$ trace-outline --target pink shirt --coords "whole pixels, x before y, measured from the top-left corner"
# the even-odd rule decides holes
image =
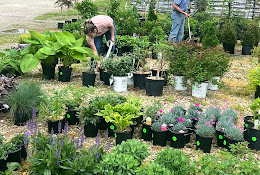
[[[91,19],[91,20],[95,26],[96,26],[98,31],[96,37],[100,36],[104,34],[109,30],[110,30],[111,27],[113,27],[113,19],[111,17],[104,15],[98,15],[92,18]],[[94,38],[87,36],[86,35],[86,39],[89,45],[94,45]]]

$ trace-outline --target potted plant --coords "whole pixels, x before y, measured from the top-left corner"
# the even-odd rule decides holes
[[[18,49],[8,49],[4,51],[0,52],[0,74],[7,75],[16,75],[20,76],[22,73],[20,66],[22,58],[22,55],[21,57],[20,52],[21,50],[17,48]]]
[[[243,31],[242,32],[241,36],[242,48],[242,55],[251,55],[251,51],[253,48],[253,46],[257,46],[259,41],[259,30],[258,23],[256,23],[250,22],[252,23],[247,23]]]
[[[155,77],[146,77],[146,95],[153,96],[161,96],[163,91],[163,87],[166,83],[167,85],[167,73],[165,69],[166,59],[166,58],[171,52],[172,47],[168,45],[163,43],[158,43],[160,44],[154,44],[155,51],[157,52],[161,52],[160,57],[158,57],[158,66],[157,70],[156,75]]]
[[[7,165],[7,161],[8,155],[5,147],[4,138],[0,132],[0,171],[4,171],[3,172],[7,169],[6,163]]]
[[[226,53],[227,52],[231,54],[234,54],[235,43],[237,42],[237,33],[235,29],[235,27],[232,22],[231,20],[227,20],[223,25],[220,33],[221,42],[223,43],[223,47]]]
[[[6,104],[5,104],[4,100],[7,95],[14,89],[16,84],[15,83],[15,78],[14,76],[10,78],[7,77],[3,75],[1,76],[0,77],[0,88],[1,86],[0,91],[0,112],[6,112],[10,109],[8,105]]]
[[[151,127],[152,133],[153,145],[166,146],[167,138],[166,140],[167,125],[165,124],[161,121],[158,120],[153,123],[152,123]]]
[[[249,147],[252,149],[260,150],[259,141],[260,143],[260,121],[259,123],[260,117],[258,116],[260,116],[259,112],[260,108],[260,98],[256,98],[258,99],[253,100],[253,102],[250,106],[250,110],[251,109],[253,113],[253,117],[252,117],[248,120],[250,121],[254,124],[253,125],[252,127],[247,127],[248,131],[248,135]]]
[[[202,35],[201,39],[202,37],[202,45],[205,50],[205,48],[216,47],[219,43],[219,41],[216,35],[215,24],[213,21],[205,21],[202,26],[201,31]]]
[[[102,116],[105,118],[106,122],[111,122],[116,127],[115,134],[116,140],[116,144],[120,144],[121,142],[126,140],[129,139],[130,135],[130,131],[131,131],[129,127],[130,124],[133,124],[133,118],[136,118],[143,114],[140,111],[141,107],[139,106],[135,106],[135,105],[128,102],[124,102],[126,103],[117,104],[117,105],[113,107],[109,104],[104,106],[104,110],[102,110],[95,115]]]
[[[116,40],[116,46],[118,50],[117,56],[122,56],[124,52],[125,53],[133,52],[134,45],[135,47],[138,41],[138,39],[128,35],[124,35],[124,36],[117,35]]]
[[[133,61],[131,57],[124,56],[120,58],[116,60],[117,59],[112,60],[110,64],[108,65],[106,65],[106,69],[108,73],[108,74],[113,75],[113,88],[115,92],[123,92],[127,91],[127,73],[131,72],[133,69]]]
[[[86,87],[92,86],[94,87],[96,75],[96,65],[97,65],[96,61],[92,59],[82,63],[85,68],[86,66],[86,71],[82,72],[82,85],[84,86],[88,86]]]
[[[248,79],[250,87],[250,90],[255,92],[255,99],[259,98],[260,96],[260,78],[259,80],[260,76],[260,66],[258,66],[254,69],[251,69],[248,75]]]
[[[111,85],[113,81],[110,81],[111,74],[112,73],[107,71],[107,70],[111,70],[112,72],[114,64],[114,60],[112,58],[108,57],[101,61],[101,68],[102,72],[99,72],[104,76],[102,76],[104,83],[104,84],[109,86]]]
[[[224,132],[225,133],[224,138],[223,144],[225,148],[228,148],[226,149],[230,150],[230,144],[235,144],[239,142],[243,142],[244,138],[243,140],[243,130],[242,130],[233,123],[233,125],[228,125],[230,126],[225,127]]]
[[[5,101],[10,107],[10,114],[13,118],[15,126],[16,125],[24,125],[28,119],[29,120],[32,116],[32,111],[33,107],[37,106],[41,103],[41,98],[44,94],[39,83],[38,85],[38,83],[31,81],[28,82],[23,82],[18,86],[17,90],[15,90],[7,96],[6,95]]]
[[[209,120],[207,123],[198,125],[198,127],[196,129],[196,145],[197,145],[196,149],[200,149],[204,151],[202,152],[209,153],[210,153],[212,142],[215,132],[216,132],[215,129],[212,124],[211,124]]]
[[[159,109],[160,110],[162,106],[162,105],[159,101],[155,101],[145,109],[145,119],[146,120],[142,121],[142,134],[141,138],[145,140],[146,141],[148,141],[152,140],[152,134],[151,125],[157,118],[160,113]]]
[[[158,44],[163,41],[166,41],[164,40],[168,37],[167,36],[162,28],[163,27],[157,27],[153,28],[148,37],[148,41],[150,42],[151,46],[155,45],[153,44]],[[153,59],[157,59],[157,56],[155,51],[154,53],[154,48],[152,46],[152,56]],[[159,53],[158,51],[157,53]]]
[[[205,55],[205,59],[209,62],[208,63],[205,68],[210,75],[211,79],[207,79],[209,80],[208,89],[211,90],[216,90],[218,89],[218,85],[220,81],[220,80],[230,67],[230,63],[231,59],[230,55],[229,55],[221,50],[223,49],[219,49],[216,48],[212,49],[208,49]]]
[[[19,133],[21,134],[18,134],[11,138],[10,143],[17,147],[21,147],[21,158],[23,158],[25,160],[27,156],[27,153],[25,147],[26,149],[27,145],[25,145],[24,140],[24,133]]]
[[[37,108],[39,112],[39,116],[41,119],[42,120],[46,120],[48,124],[48,132],[51,133],[53,129],[53,133],[61,133],[64,128],[65,122],[66,107],[59,97],[51,96],[53,97],[45,97],[44,102],[43,100],[38,108]]]
[[[186,135],[188,131],[187,131],[186,127],[183,122],[184,122],[185,119],[181,117],[179,119],[178,117],[178,122],[173,125],[170,129],[171,135],[171,147],[178,148],[183,148],[185,144],[185,133]]]
[[[258,59],[258,63],[259,63],[260,55],[260,46],[254,46],[253,50],[252,51],[252,56],[256,57]]]

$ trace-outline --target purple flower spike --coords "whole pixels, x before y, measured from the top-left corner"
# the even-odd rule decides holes
[[[73,143],[74,139],[75,136],[72,136],[71,140]]]
[[[68,130],[68,122],[66,122],[64,129],[64,133],[67,134]]]
[[[109,150],[111,146],[111,142],[108,142],[108,143],[106,147],[106,151],[108,151]]]
[[[61,133],[61,122],[59,120],[58,127],[58,133]]]
[[[99,140],[100,137],[100,133],[98,131],[96,139],[96,142],[99,146],[100,142],[100,138]]]
[[[76,142],[76,149],[80,148],[79,147],[79,139],[77,139]]]
[[[54,131],[52,127],[51,134],[52,136],[54,133]]]
[[[36,115],[36,111],[37,112],[35,107],[33,107],[32,112],[32,118],[33,120]]]
[[[99,152],[96,154],[96,158],[99,159],[101,155]]]

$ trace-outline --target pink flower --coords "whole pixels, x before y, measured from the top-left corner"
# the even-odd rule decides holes
[[[226,102],[227,100],[228,99],[223,100]]]
[[[174,103],[175,103],[175,101],[171,101]]]
[[[168,102],[164,102],[164,105],[168,104],[166,103]]]
[[[211,122],[213,122],[213,119],[211,119]]]
[[[197,120],[197,118],[194,119]]]
[[[162,112],[164,111],[160,109],[161,114]]]
[[[158,114],[156,113],[153,115],[158,116]]]
[[[204,98],[199,98],[201,100]]]
[[[243,121],[245,119],[242,118],[239,120]]]
[[[9,106],[7,104],[3,104],[3,106],[5,109],[9,109]]]
[[[207,122],[205,122],[205,125],[207,125]]]
[[[184,120],[183,119],[183,118],[179,118],[179,120],[182,124]]]
[[[176,111],[173,109],[171,109],[171,111]]]
[[[192,99],[187,99],[190,100]]]
[[[183,98],[184,97],[180,97],[181,101]]]
[[[212,125],[209,125],[209,127],[212,127]]]
[[[200,104],[198,103],[194,104],[197,106],[200,106]]]
[[[212,124],[215,124],[215,122],[212,122]]]
[[[240,132],[243,132],[243,129],[240,129]]]

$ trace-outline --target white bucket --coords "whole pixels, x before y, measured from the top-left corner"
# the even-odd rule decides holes
[[[134,82],[133,73],[127,73],[127,85],[134,85]]]
[[[196,84],[192,86],[192,96],[194,97],[201,98],[205,98],[206,96],[208,83],[200,83],[202,84],[194,83]]]
[[[126,92],[127,90],[127,76],[121,77],[114,76],[113,78],[114,78],[113,84],[113,88],[115,92]]]
[[[218,90],[218,84],[214,85],[211,81],[209,81],[208,88],[208,90]],[[212,79],[214,79],[219,83],[220,82],[220,78],[221,77],[217,76]]]
[[[174,78],[175,90],[180,90],[184,91],[187,90],[187,87],[183,85],[183,76],[174,76]]]

